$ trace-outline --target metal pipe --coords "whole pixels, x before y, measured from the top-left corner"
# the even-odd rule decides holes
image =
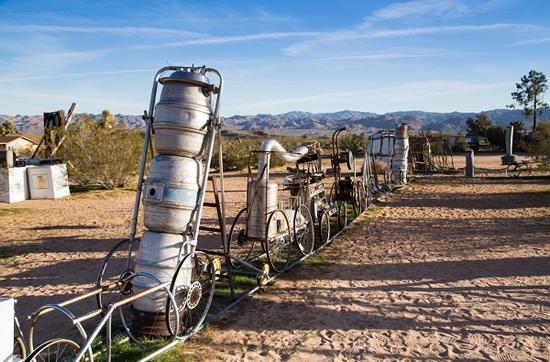
[[[269,180],[269,175],[270,157],[271,153],[277,154],[279,158],[286,162],[296,162],[302,157],[306,155],[309,151],[308,146],[299,146],[291,152],[287,152],[284,148],[280,143],[273,139],[265,139],[260,146],[260,150],[258,164],[258,170],[263,170],[265,165],[267,166],[266,170],[263,174],[263,179],[266,182]],[[259,173],[257,180],[262,179],[262,177]]]

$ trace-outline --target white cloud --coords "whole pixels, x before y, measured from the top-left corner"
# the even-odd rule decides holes
[[[532,45],[536,45],[541,44],[550,43],[550,37],[542,37],[544,38],[539,38],[522,41],[517,42],[510,45],[510,46],[514,47],[519,46]]]
[[[66,73],[46,75],[34,76],[26,76],[14,78],[10,78],[0,79],[0,83],[13,82],[27,81],[32,80],[43,80],[63,78],[84,77],[92,76],[115,75],[123,74],[142,73],[149,73],[153,74],[157,69],[150,68],[148,69],[133,69],[125,70],[103,71],[93,72],[71,73]]]
[[[414,1],[397,2],[389,5],[374,12],[372,17],[379,19],[395,19],[399,18],[423,15],[429,14],[430,15],[437,16],[449,14],[460,14],[468,12],[469,8],[463,1],[457,0],[412,0]]]
[[[200,36],[200,33],[191,32],[183,30],[166,28],[146,27],[108,27],[86,26],[64,26],[48,25],[29,24],[25,25],[4,25],[0,26],[0,32],[42,33],[78,33],[101,34],[132,36],[145,35],[150,36],[163,35],[186,36]]]
[[[364,26],[377,21],[401,19],[407,18],[414,19],[428,17],[462,17],[468,15],[481,13],[501,7],[505,6],[514,0],[412,0],[396,2],[376,10],[373,14],[365,18]]]
[[[273,32],[269,33],[260,33],[239,35],[217,36],[207,36],[183,41],[155,44],[134,46],[133,48],[149,48],[172,47],[177,47],[193,45],[198,45],[219,44],[241,42],[263,40],[281,39],[299,37],[314,37],[323,34],[322,32]]]
[[[299,42],[288,47],[282,50],[288,55],[299,55],[310,52],[313,45],[324,46],[331,44],[340,44],[344,41],[364,39],[378,39],[385,38],[406,37],[422,35],[448,34],[453,33],[476,32],[510,29],[533,29],[538,27],[528,24],[500,23],[494,24],[468,25],[439,26],[429,27],[421,27],[398,29],[386,29],[371,31],[354,30],[348,31],[337,31],[330,33],[323,33],[315,39]]]
[[[385,52],[379,53],[359,54],[355,54],[341,55],[316,59],[322,61],[344,61],[348,60],[353,61],[385,60],[398,59],[417,58],[437,56],[441,56],[449,53],[443,52],[427,52],[423,53],[417,52]]]

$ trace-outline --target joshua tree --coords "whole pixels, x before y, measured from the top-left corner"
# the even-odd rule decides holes
[[[19,131],[16,127],[13,121],[9,119],[6,119],[4,123],[0,124],[0,135],[18,134],[20,133]]]
[[[527,117],[533,115],[533,131],[537,125],[537,115],[540,115],[544,109],[549,107],[549,105],[543,101],[543,94],[548,89],[546,76],[542,73],[531,69],[528,74],[522,77],[519,83],[516,83],[516,91],[511,93],[512,98],[516,101],[519,106],[523,107],[523,115]],[[512,104],[507,107],[514,109],[516,105]]]

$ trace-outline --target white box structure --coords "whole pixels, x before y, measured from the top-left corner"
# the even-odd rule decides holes
[[[6,297],[0,297],[0,321],[2,321],[2,326],[0,329],[0,361],[4,362],[11,362],[13,359],[14,337],[14,299]]]
[[[11,168],[0,168],[0,202],[11,203],[22,201],[29,199],[29,190],[27,180],[27,174],[26,167],[15,167]]]
[[[31,199],[53,199],[70,195],[69,184],[68,182],[67,169],[65,164],[58,164],[56,165],[44,165],[27,168],[27,175]]]

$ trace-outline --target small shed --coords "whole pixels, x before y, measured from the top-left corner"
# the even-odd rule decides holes
[[[29,136],[22,135],[16,134],[10,135],[0,135],[0,150],[12,150],[17,153],[24,150],[34,150],[37,146],[37,142]]]

